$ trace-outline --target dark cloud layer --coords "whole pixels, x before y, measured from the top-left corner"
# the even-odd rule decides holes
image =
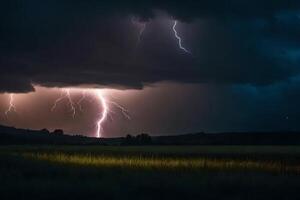
[[[84,84],[97,84],[103,87],[136,88],[141,88],[146,85],[161,81],[170,81],[190,83],[214,82],[216,83],[264,85],[284,81],[299,75],[299,59],[294,56],[299,54],[299,18],[300,2],[296,0],[262,0],[242,1],[234,0],[228,1],[210,0],[196,1],[192,0],[178,1],[165,0],[153,1],[69,1],[65,0],[57,1],[19,0],[2,2],[0,6],[0,71],[0,92],[24,92],[33,90],[32,84],[38,84],[48,86],[64,86]],[[181,21],[177,28],[183,38],[184,45],[192,51],[192,55],[186,54],[178,49],[177,42],[172,32],[173,18]],[[147,27],[142,37],[141,43],[137,46],[139,27],[130,21],[133,16],[137,17],[143,22],[147,22]]]

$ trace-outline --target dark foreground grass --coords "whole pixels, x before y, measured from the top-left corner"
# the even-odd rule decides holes
[[[300,199],[300,147],[285,147],[263,146],[259,147],[241,146],[180,146],[126,147],[64,146],[5,146],[0,148],[0,199],[120,199],[261,199]]]

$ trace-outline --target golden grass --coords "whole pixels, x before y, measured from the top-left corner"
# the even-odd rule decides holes
[[[25,158],[30,159],[50,162],[52,163],[69,164],[81,166],[106,167],[113,167],[139,169],[171,170],[178,170],[182,169],[191,170],[201,170],[208,169],[224,171],[228,170],[239,171],[256,171],[280,173],[300,173],[300,165],[289,165],[285,163],[277,161],[270,161],[234,159],[204,158],[199,157],[195,158],[189,158],[153,157],[129,156],[120,157],[105,155],[77,154],[60,153],[22,153],[21,155]]]

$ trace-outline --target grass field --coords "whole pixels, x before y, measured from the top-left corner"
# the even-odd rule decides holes
[[[1,146],[0,151],[0,199],[26,199],[30,197],[36,199],[60,199],[64,198],[79,199],[222,199],[300,199],[300,147],[294,146],[138,146],[134,147],[116,146]]]

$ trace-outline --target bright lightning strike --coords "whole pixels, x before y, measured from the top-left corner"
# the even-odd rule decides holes
[[[184,47],[183,47],[182,43],[182,39],[181,38],[178,34],[177,30],[176,29],[177,24],[177,20],[174,21],[173,29],[175,36],[176,37],[178,41],[178,45],[180,49],[181,49],[187,53],[191,54],[191,52]]]
[[[7,110],[5,111],[5,115],[7,115],[11,112],[13,111],[16,112],[16,108],[14,104],[14,94],[10,94],[9,97],[10,97],[9,102],[9,106]]]
[[[127,120],[131,120],[131,118],[129,114],[129,112],[126,108],[114,101],[108,100],[101,90],[97,90],[96,93],[97,96],[100,101],[101,107],[102,107],[102,111],[100,117],[97,122],[97,126],[96,137],[100,138],[101,136],[102,138],[103,124],[107,120],[108,116],[113,122],[112,114],[116,114],[115,113],[111,108],[110,110],[110,105],[111,105],[118,109],[121,113]]]
[[[96,134],[97,138],[100,138],[102,136],[103,124],[107,118],[109,110],[107,103],[105,98],[101,92],[102,91],[97,91],[97,93],[96,93],[100,101],[102,108],[102,109],[101,115],[98,121],[97,122],[97,129]]]
[[[116,113],[111,109],[110,110],[110,105],[113,106],[119,110],[120,110],[120,112],[126,119],[131,120],[131,118],[127,109],[116,102],[108,100],[104,94],[102,90],[89,90],[83,89],[81,90],[82,94],[78,101],[76,102],[74,101],[72,96],[71,95],[72,89],[66,88],[68,89],[63,89],[62,88],[60,97],[55,101],[51,109],[51,112],[55,110],[57,106],[57,104],[64,100],[66,100],[71,109],[73,118],[75,118],[76,112],[76,108],[79,107],[79,109],[83,112],[82,106],[82,102],[86,99],[87,93],[86,95],[87,92],[91,93],[95,96],[96,96],[100,106],[102,110],[99,115],[99,119],[97,119],[96,126],[97,124],[97,129],[95,135],[95,136],[99,138],[102,137],[103,127],[103,125],[107,119],[109,119],[113,120],[112,115]]]

